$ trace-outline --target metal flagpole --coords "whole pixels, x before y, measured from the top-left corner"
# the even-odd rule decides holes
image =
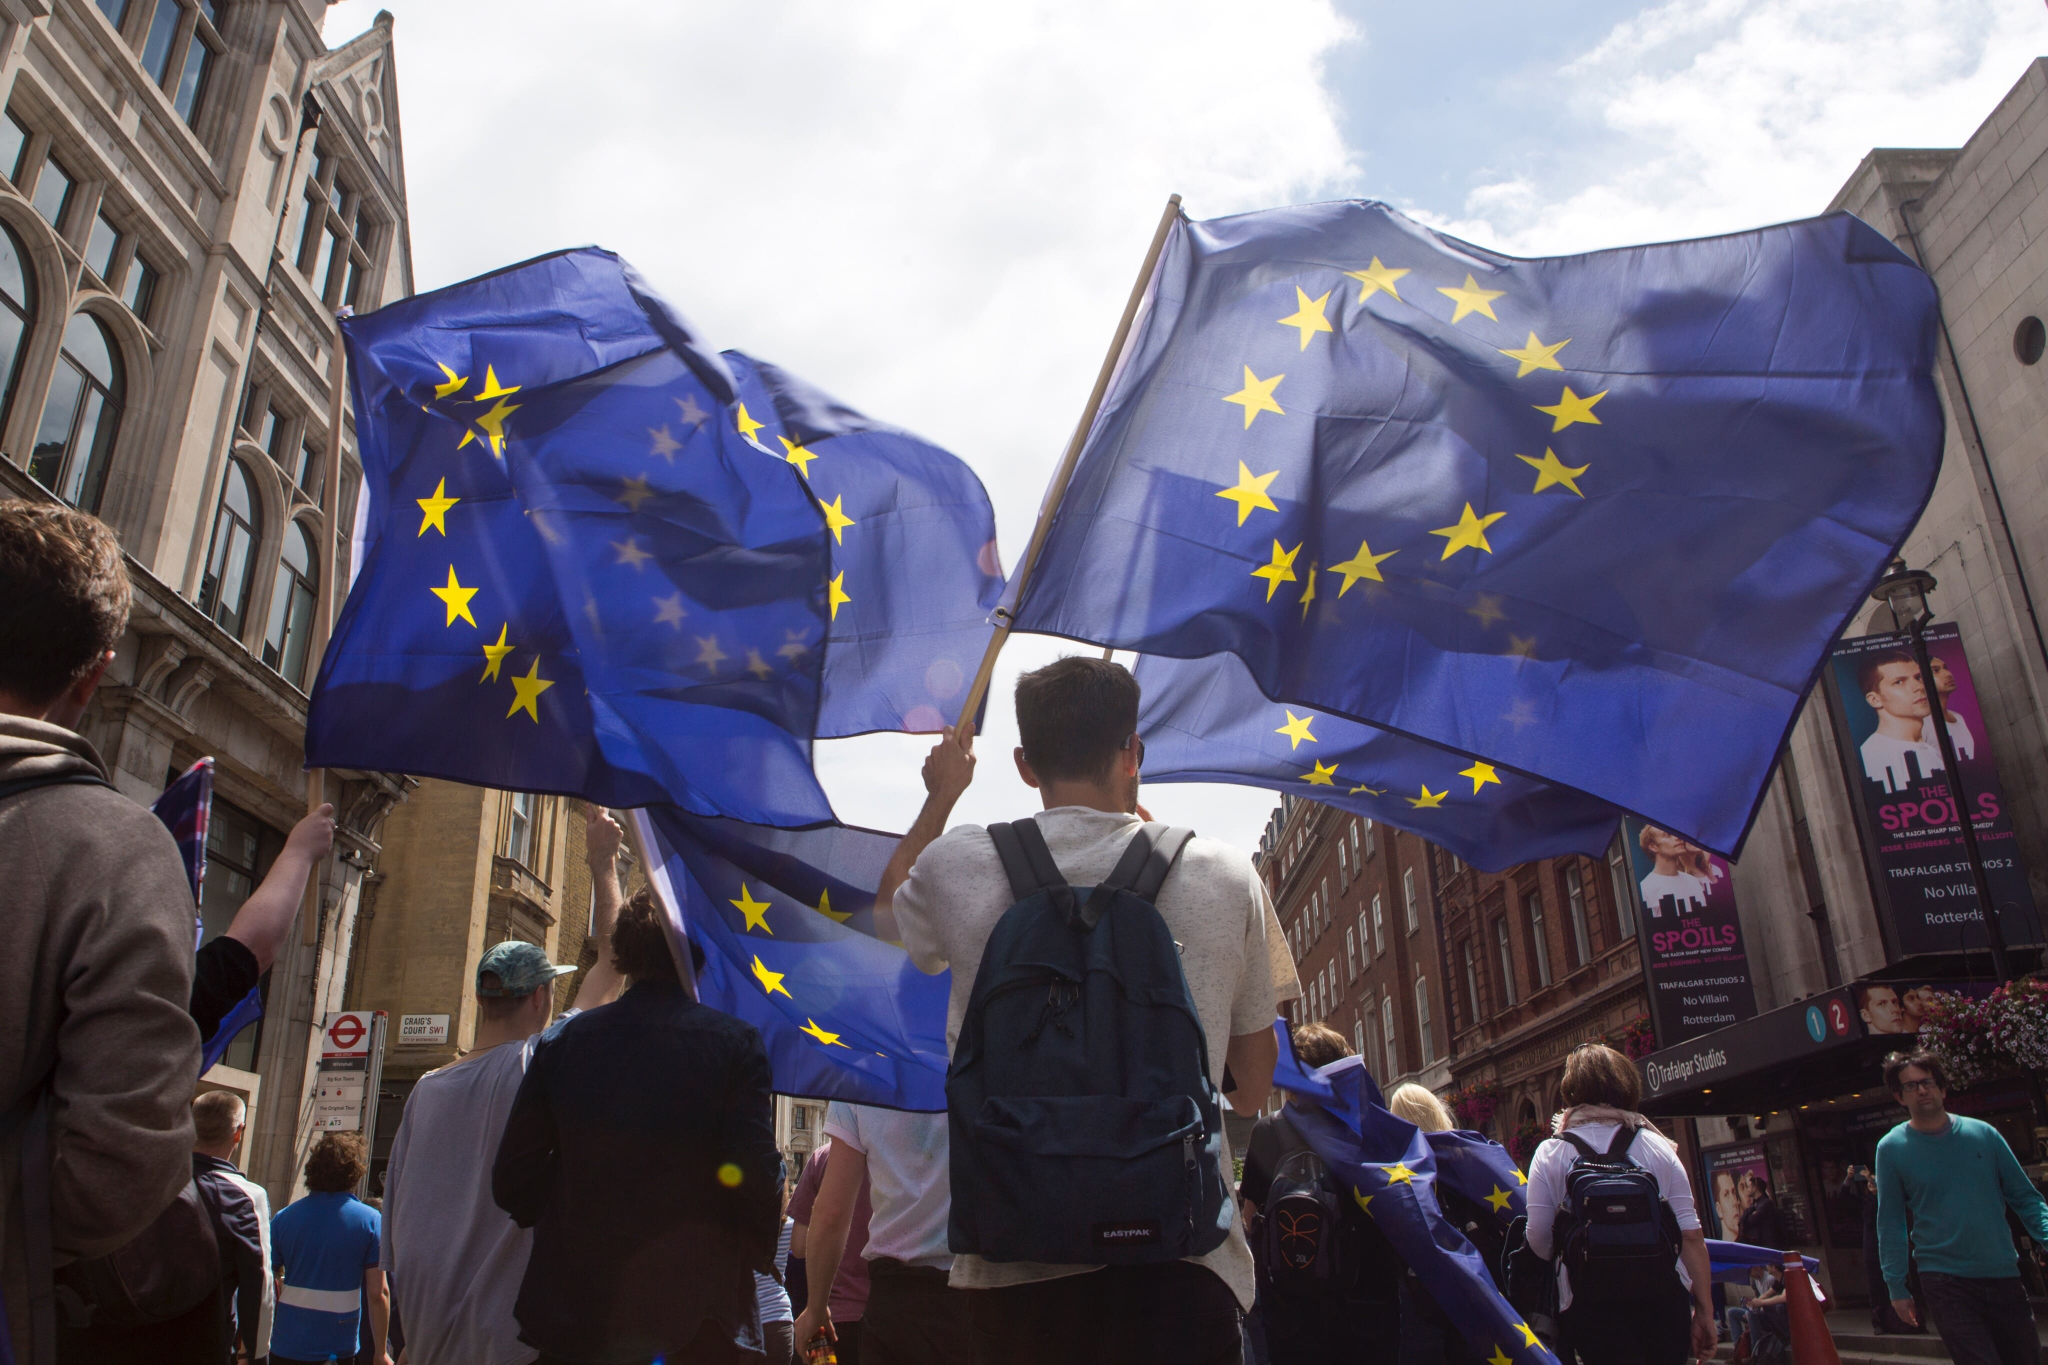
[[[1035,565],[1102,402],[1171,227],[1181,216],[1181,196],[1173,193],[1168,200],[1083,413],[1050,484],[1045,502],[1016,572],[1016,603],[1021,603]],[[970,717],[977,711],[992,679],[995,663],[1012,630],[1012,614],[998,607],[999,622],[955,721]]]

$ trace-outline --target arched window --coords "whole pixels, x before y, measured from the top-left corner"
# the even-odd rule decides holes
[[[260,537],[261,518],[249,473],[239,459],[229,459],[198,606],[237,638],[241,635],[250,594],[252,559]]]
[[[125,378],[119,357],[102,323],[87,313],[75,314],[65,331],[63,347],[38,428],[29,466],[29,473],[65,501],[88,512],[97,512],[122,409]]]
[[[288,683],[303,687],[303,671],[312,629],[315,598],[319,579],[312,537],[300,521],[288,522],[273,591],[262,654],[263,662],[278,671]]]
[[[26,268],[27,253],[11,229],[0,226],[0,419],[4,419],[12,394],[23,339],[35,319],[35,299],[32,276]]]

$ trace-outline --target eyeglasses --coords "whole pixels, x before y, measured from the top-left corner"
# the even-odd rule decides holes
[[[1145,746],[1143,740],[1133,732],[1126,740],[1122,748],[1131,749],[1135,751],[1138,766],[1142,768],[1145,752]]]
[[[1925,1078],[1916,1080],[1903,1080],[1899,1082],[1899,1088],[1902,1093],[1910,1092],[1931,1091],[1939,1089],[1938,1082],[1931,1078]]]

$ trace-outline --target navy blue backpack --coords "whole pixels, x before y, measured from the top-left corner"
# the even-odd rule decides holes
[[[1172,935],[1153,901],[1192,832],[1149,823],[1138,832],[1110,876],[1094,888],[1072,888],[1061,874],[1034,820],[989,827],[1016,900],[995,926],[983,954],[948,1074],[952,1250],[993,1260],[1098,1265],[1150,1264],[1204,1254],[1224,1242],[1233,1217],[1223,1171],[1220,1100],[1210,1078],[1206,1041]]]

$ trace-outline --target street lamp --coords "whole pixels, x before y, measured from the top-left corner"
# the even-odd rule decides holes
[[[2006,940],[1987,877],[1946,716],[1946,707],[1937,688],[1924,632],[1934,615],[1926,600],[1937,581],[1928,571],[1909,569],[1902,558],[1894,558],[1889,572],[1874,586],[1873,598],[1889,606],[1896,626],[1909,634],[1939,748],[1952,807],[1956,814],[1996,976],[2001,984],[2013,979]]]

